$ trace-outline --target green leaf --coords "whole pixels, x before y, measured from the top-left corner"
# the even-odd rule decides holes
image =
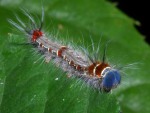
[[[13,43],[21,43],[25,42],[23,35],[19,35],[10,29],[11,26],[7,23],[7,18],[14,18],[12,12],[16,12],[25,20],[19,12],[19,7],[23,6],[26,9],[30,9],[34,15],[40,15],[42,6],[40,0],[22,1],[14,0],[14,3],[10,0],[0,0],[0,13],[2,17],[0,19],[0,48],[1,46],[0,57],[0,113],[73,113],[119,113],[120,109],[125,113],[150,113],[149,105],[150,106],[149,88],[150,82],[149,83],[150,76],[148,76],[150,64],[150,55],[149,46],[144,41],[143,36],[141,36],[133,26],[135,21],[125,15],[117,9],[110,3],[104,0],[56,0],[44,1],[43,4],[45,11],[45,21],[44,26],[47,33],[56,35],[58,30],[60,39],[68,41],[73,41],[76,46],[82,45],[83,40],[87,46],[91,47],[90,35],[96,45],[101,41],[104,46],[107,41],[112,40],[108,47],[107,56],[110,62],[115,65],[124,65],[129,63],[140,62],[136,65],[139,69],[135,70],[131,68],[126,71],[127,75],[123,76],[122,83],[119,88],[113,90],[112,94],[102,94],[88,87],[81,81],[74,79],[67,78],[66,74],[51,63],[47,64],[43,62],[42,56],[32,51],[32,46],[20,46]]]

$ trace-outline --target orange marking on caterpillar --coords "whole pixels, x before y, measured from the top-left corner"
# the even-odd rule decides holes
[[[48,48],[48,52],[52,52],[52,49],[50,48]]]
[[[74,62],[72,61],[70,61],[69,64],[70,66],[74,66]]]
[[[101,72],[102,72],[104,68],[109,67],[109,64],[105,63],[99,63],[99,65],[98,63],[93,71],[94,75],[100,78],[101,76]]]
[[[68,48],[65,46],[60,46],[62,47],[58,50],[57,51],[57,55],[58,57],[62,57],[62,52]]]
[[[38,30],[34,30],[32,36],[32,41],[35,42],[39,37],[43,35],[43,32],[42,32]]]
[[[101,72],[102,72],[104,68],[109,67],[109,64],[105,63],[104,63],[96,62],[98,63],[94,63],[90,65],[87,69],[89,74],[92,76],[96,76],[100,78],[101,76]]]
[[[38,44],[40,45],[38,46],[43,47],[43,44],[41,43]]]
[[[77,65],[76,68],[77,70],[81,70],[83,68],[79,65]]]
[[[94,76],[93,71],[96,65],[94,62],[93,64],[88,67],[87,68],[89,75]]]

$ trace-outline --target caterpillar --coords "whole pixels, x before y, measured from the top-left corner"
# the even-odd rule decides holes
[[[56,37],[51,36],[49,37],[45,34],[43,30],[44,16],[44,10],[42,10],[42,14],[41,18],[40,23],[36,22],[34,17],[27,11],[22,9],[24,16],[25,16],[30,20],[29,24],[25,24],[17,15],[16,18],[17,22],[13,21],[14,20],[8,19],[9,23],[20,31],[25,34],[25,35],[28,39],[30,45],[34,45],[32,46],[40,53],[44,56],[46,62],[48,63],[52,60],[54,63],[56,65],[69,75],[70,77],[74,77],[82,80],[87,84],[92,87],[100,91],[105,92],[109,92],[113,89],[117,87],[121,82],[121,74],[118,68],[117,70],[106,61],[106,47],[105,47],[102,60],[100,62],[95,54],[94,58],[90,56],[86,49],[84,49],[80,51],[70,46],[64,45],[56,41],[54,41]],[[97,53],[99,52],[98,50]]]

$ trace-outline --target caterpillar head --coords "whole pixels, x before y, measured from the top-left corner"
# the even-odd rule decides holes
[[[110,67],[107,67],[103,70],[102,75],[102,79],[101,86],[103,91],[107,92],[111,91],[111,89],[115,88],[120,84],[121,80],[121,76],[118,70],[116,69],[114,69]]]

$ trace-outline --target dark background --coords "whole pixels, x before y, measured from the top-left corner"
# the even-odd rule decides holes
[[[149,44],[150,46],[150,25],[149,27],[150,20],[149,15],[150,17],[150,3],[147,3],[150,1],[146,0],[108,0],[111,2],[115,2],[117,5],[117,7],[129,16],[140,22],[140,26],[135,25],[136,29],[143,35],[145,36],[145,42]]]

